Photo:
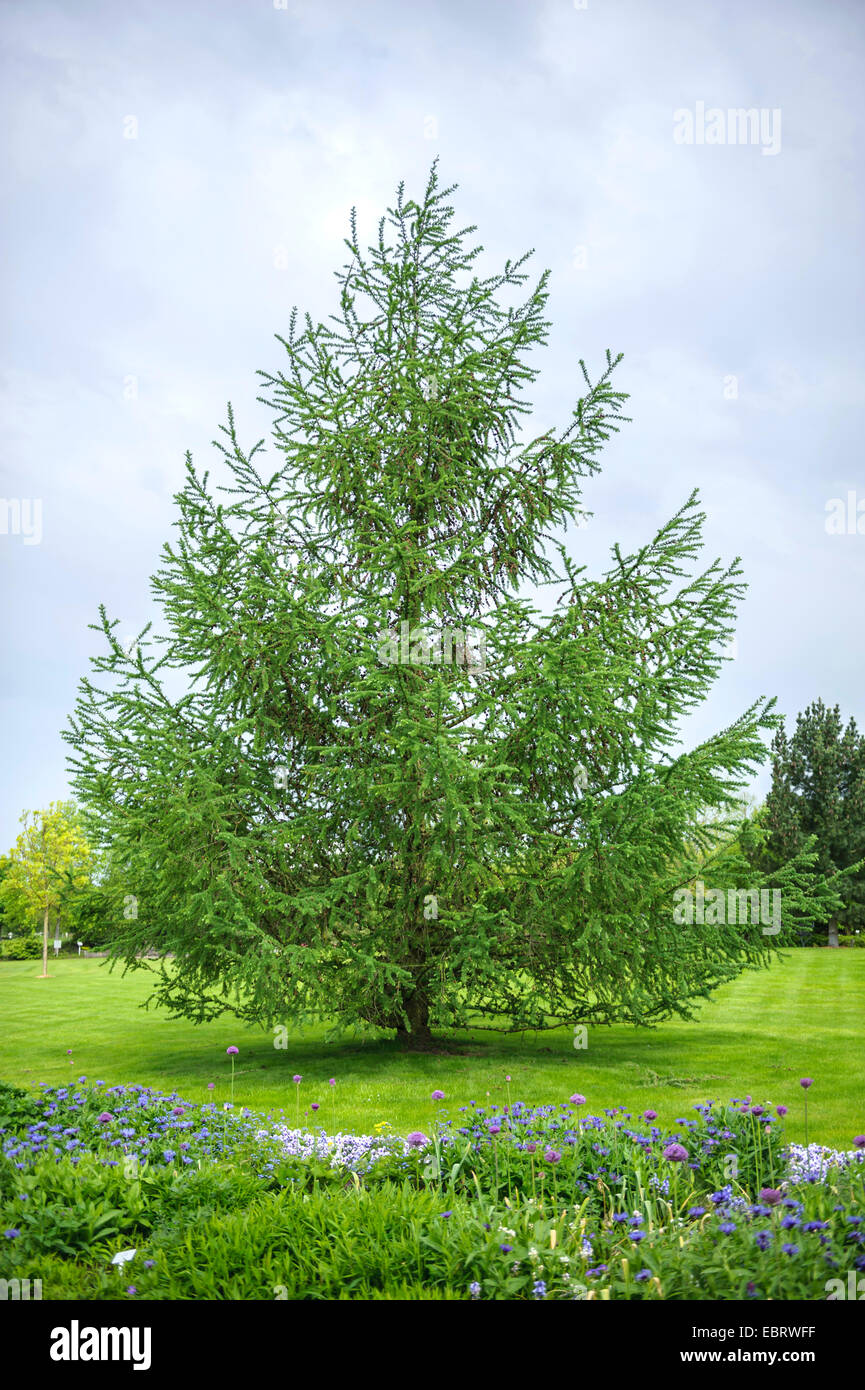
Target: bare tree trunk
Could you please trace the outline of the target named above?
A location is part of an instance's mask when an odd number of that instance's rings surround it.
[[[48,938],[49,912],[47,903],[44,910],[43,925],[43,970],[41,978],[47,978]]]
[[[837,920],[833,919],[828,923],[828,946],[837,948],[839,945],[839,936]]]
[[[45,892],[45,898],[43,922],[43,970],[41,978],[47,978],[48,938],[49,907],[47,865],[46,834],[45,816],[43,812],[42,819],[41,836],[43,869]]]

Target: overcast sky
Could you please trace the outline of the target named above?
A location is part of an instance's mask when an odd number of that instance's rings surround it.
[[[153,0],[146,6],[111,3],[5,4],[2,10],[3,193],[2,498],[1,534],[4,774],[0,851],[16,838],[20,812],[68,795],[62,730],[98,639],[88,630],[101,601],[131,635],[153,616],[148,581],[171,529],[186,448],[203,465],[229,398],[248,443],[263,433],[269,417],[256,403],[256,368],[275,369],[293,303],[320,317],[332,311],[351,205],[369,237],[401,178],[418,195],[436,154],[444,183],[458,182],[457,221],[476,223],[491,264],[535,246],[537,271],[550,266],[552,335],[536,393],[538,429],[567,419],[578,391],[578,358],[597,367],[606,348],[626,354],[617,377],[633,420],[606,449],[603,474],[586,487],[590,526],[573,534],[573,552],[599,572],[613,543],[639,545],[698,487],[708,514],[706,558],[742,556],[749,592],[741,610],[736,654],[688,731],[689,740],[726,725],[760,694],[775,694],[788,720],[818,695],[864,726],[862,601],[865,577],[862,188],[864,7],[861,3],[748,0],[587,0],[424,0],[424,4],[288,0]],[[862,504],[862,534],[827,532],[827,503]],[[753,129],[725,119],[737,107],[764,113]]]

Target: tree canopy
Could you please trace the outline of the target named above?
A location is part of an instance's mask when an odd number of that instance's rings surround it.
[[[752,862],[767,868],[777,867],[798,852],[809,839],[814,839],[819,870],[833,880],[841,901],[827,923],[828,943],[837,946],[839,926],[853,932],[865,928],[865,741],[852,718],[844,725],[839,706],[830,707],[818,698],[797,716],[795,729],[789,737],[782,723],[772,742],[772,783],[761,818],[765,829],[761,850],[751,856]]]
[[[830,910],[807,843],[770,880],[784,887],[784,932],[768,936],[759,923],[675,922],[672,895],[705,874],[778,717],[764,698],[699,746],[682,752],[676,727],[705,697],[723,662],[743,584],[738,562],[698,564],[703,519],[696,493],[633,554],[613,545],[608,572],[591,578],[567,549],[603,444],[625,419],[609,351],[594,374],[580,361],[581,391],[565,427],[530,432],[528,395],[547,334],[548,274],[528,284],[527,255],[483,276],[473,227],[458,230],[434,169],[419,203],[400,193],[365,250],[352,214],[336,312],[325,324],[292,313],[279,370],[262,374],[262,399],[273,412],[273,463],[265,468],[265,439],[243,448],[231,406],[218,443],[220,482],[187,461],[176,526],[152,585],[162,624],[126,649],[104,607],[97,625],[106,646],[83,685],[68,733],[76,788],[141,909],[121,930],[114,949],[130,965],[145,947],[171,953],[155,992],[165,1005],[196,1020],[226,1009],[265,1024],[323,1017],[393,1029],[407,1046],[428,1046],[432,1028],[556,1026],[566,1022],[649,1022],[679,1012],[748,965],[766,961],[800,916]],[[750,888],[770,883],[739,860]]]

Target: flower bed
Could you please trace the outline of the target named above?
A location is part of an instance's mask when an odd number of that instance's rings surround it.
[[[453,1120],[440,1111],[429,1131],[405,1136],[328,1134],[290,1126],[283,1117],[194,1103],[140,1085],[107,1087],[81,1079],[74,1085],[4,1099],[0,1144],[0,1277],[50,1274],[57,1296],[117,1297],[119,1273],[111,1264],[121,1246],[135,1266],[131,1297],[274,1297],[343,1297],[342,1280],[356,1297],[575,1298],[831,1298],[832,1280],[865,1268],[865,1142],[846,1152],[784,1144],[781,1116],[747,1098],[723,1105],[705,1103],[665,1127],[651,1110],[636,1119],[620,1107],[591,1115],[582,1095],[554,1105],[465,1106]]]

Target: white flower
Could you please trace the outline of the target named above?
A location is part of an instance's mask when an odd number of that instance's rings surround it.
[[[111,1264],[121,1266],[135,1257],[137,1250],[132,1248],[131,1250],[123,1251],[117,1253],[112,1257]]]

